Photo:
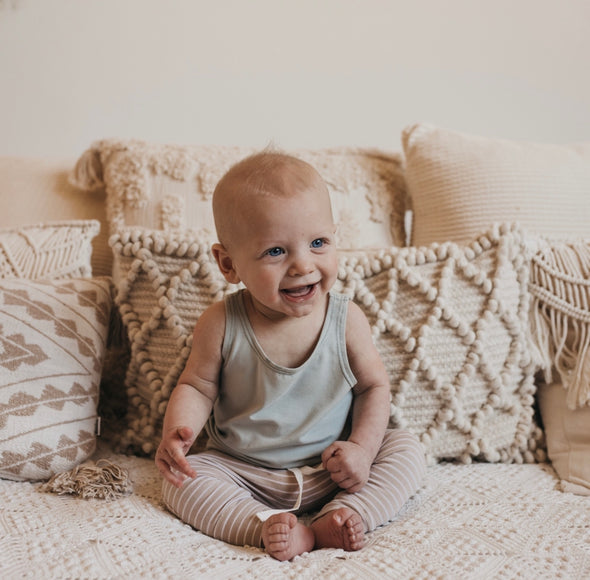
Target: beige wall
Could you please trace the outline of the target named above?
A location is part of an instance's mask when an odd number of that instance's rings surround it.
[[[483,135],[556,142],[590,139],[590,0],[0,0],[0,155],[77,155],[94,140],[104,137],[135,137],[163,142],[252,144],[262,146],[272,141],[281,146],[371,145],[397,150],[402,127],[419,120]]]

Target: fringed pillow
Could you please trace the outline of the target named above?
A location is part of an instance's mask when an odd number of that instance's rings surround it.
[[[590,495],[590,240],[582,239],[565,242],[559,242],[542,239],[532,260],[530,290],[533,297],[530,317],[533,336],[542,361],[546,384],[539,385],[539,404],[547,441],[548,454],[560,478],[562,490],[582,495]]]
[[[544,363],[543,368],[547,383],[553,382],[553,373],[555,369],[567,393],[567,405],[571,410],[590,403],[590,240],[581,240],[565,242],[539,240],[540,248],[532,258],[530,289],[533,299],[531,307],[531,323],[534,338]]]

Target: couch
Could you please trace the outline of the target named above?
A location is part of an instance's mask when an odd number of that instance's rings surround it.
[[[193,324],[207,306],[233,290],[218,272],[208,250],[214,239],[210,202],[215,183],[229,166],[252,150],[238,147],[167,145],[124,139],[104,139],[91,144],[77,159],[0,158],[0,575],[5,578],[590,578],[590,310],[590,203],[590,144],[551,145],[482,138],[418,122],[403,131],[401,152],[349,147],[290,151],[313,164],[328,183],[338,228],[340,262],[337,287],[363,307],[391,379],[391,425],[410,429],[420,438],[429,466],[424,484],[392,522],[367,535],[365,548],[355,553],[326,548],[279,563],[257,548],[229,546],[190,528],[166,511],[160,499],[161,479],[152,461],[167,400],[189,352]]]

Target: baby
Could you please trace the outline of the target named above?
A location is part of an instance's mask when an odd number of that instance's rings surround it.
[[[163,499],[171,511],[201,532],[233,544],[263,547],[272,556],[283,561],[316,548],[330,547],[353,551],[363,547],[365,533],[393,519],[410,496],[418,490],[425,473],[425,460],[419,441],[407,431],[387,429],[389,414],[389,383],[386,371],[372,340],[369,324],[358,305],[332,290],[338,271],[334,223],[327,187],[315,169],[305,162],[281,153],[261,152],[238,163],[221,179],[214,192],[213,207],[218,240],[211,250],[226,281],[245,287],[205,310],[195,326],[191,352],[167,407],[156,463],[164,478]],[[206,452],[185,456],[203,426],[209,436]],[[296,516],[308,512],[316,512],[308,525]]]

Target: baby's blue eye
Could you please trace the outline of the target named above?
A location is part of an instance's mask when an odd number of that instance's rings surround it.
[[[316,249],[319,248],[323,247],[324,243],[324,240],[319,238],[311,242],[311,247]]]
[[[282,248],[276,247],[268,250],[267,253],[270,256],[275,257],[281,255],[283,252]]]

